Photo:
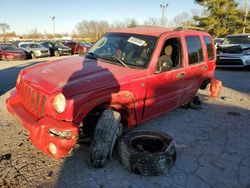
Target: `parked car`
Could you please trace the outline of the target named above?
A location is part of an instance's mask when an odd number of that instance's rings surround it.
[[[216,50],[218,46],[222,44],[225,38],[214,38],[214,43],[216,48]]]
[[[218,66],[216,67],[250,67],[250,34],[235,34],[233,35],[228,35],[223,42],[218,48],[217,50],[218,52],[216,65]]]
[[[30,133],[30,141],[44,153],[54,158],[61,158],[70,153],[81,135],[93,135],[90,150],[90,163],[97,168],[103,166],[108,156],[112,156],[112,151],[118,137],[126,130],[176,108],[191,102],[199,89],[205,89],[207,85],[214,77],[216,51],[211,37],[207,32],[185,29],[169,29],[158,27],[141,27],[116,30],[106,33],[90,48],[84,58],[78,56],[32,66],[21,71],[17,78],[16,87],[7,100],[7,110],[20,120],[23,125]]]
[[[82,55],[86,53],[88,49],[91,45],[90,43],[86,43],[80,42],[68,41],[70,42],[66,42],[65,45],[71,48],[72,54],[77,54]]]
[[[0,44],[0,59],[5,60],[24,60],[26,59],[26,55],[24,50],[20,49],[14,45],[10,44]]]
[[[32,59],[36,59],[38,57],[46,57],[50,56],[50,52],[48,48],[46,48],[40,44],[39,43],[29,42],[21,42],[20,44],[19,42],[19,47],[26,51],[27,52],[31,55]]]
[[[40,44],[42,45],[50,50],[50,54],[53,56],[58,56],[56,57],[60,56],[65,55],[70,55],[72,54],[71,50],[72,49],[64,45],[60,42],[55,42],[45,41]]]

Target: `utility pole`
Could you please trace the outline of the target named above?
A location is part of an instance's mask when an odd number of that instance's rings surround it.
[[[163,27],[164,25],[164,15],[166,8],[167,10],[168,4],[160,4],[160,7],[162,11],[161,24]]]
[[[50,16],[51,20],[52,19],[53,30],[54,40],[56,38],[55,35],[55,18],[57,17],[53,16]]]
[[[243,31],[243,35],[245,32],[247,23],[248,9],[248,0],[245,0],[244,5],[244,10],[245,8],[244,13],[244,22]]]

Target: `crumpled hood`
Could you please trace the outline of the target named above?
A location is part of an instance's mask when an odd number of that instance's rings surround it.
[[[219,51],[225,53],[240,53],[243,51],[241,50],[248,49],[250,48],[250,44],[229,44],[227,45],[219,45],[218,50]]]
[[[71,96],[82,93],[98,89],[116,86],[119,86],[122,82],[144,76],[146,76],[147,72],[146,70],[134,69],[108,63],[91,59],[80,57],[72,57],[58,60],[51,62],[41,63],[30,67],[24,70],[22,74],[22,79],[28,84],[46,93],[51,94],[57,91],[61,91],[67,96]]]

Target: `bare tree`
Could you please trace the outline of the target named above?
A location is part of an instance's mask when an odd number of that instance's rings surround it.
[[[144,20],[144,25],[149,26],[159,26],[160,24],[160,20],[156,18],[152,17],[149,17],[145,22]]]
[[[135,27],[139,25],[139,22],[134,19],[136,18],[131,18],[133,19],[128,18],[127,20],[126,18],[124,22],[126,23],[126,27],[131,28]]]
[[[7,30],[10,30],[10,26],[6,23],[0,23],[0,29],[3,35],[3,42],[7,41],[6,40],[6,34]]]
[[[76,30],[76,32],[79,36],[84,37],[90,38],[90,39],[95,41],[96,40],[99,38],[106,32],[110,29],[110,26],[108,22],[106,21],[97,21],[93,20],[87,21],[88,20],[83,20],[77,24],[75,28]]]
[[[171,20],[170,25],[173,27],[180,27],[191,26],[192,22],[192,18],[190,16],[187,12],[184,12],[176,16]]]
[[[26,36],[24,37],[26,38],[33,39],[33,40],[41,38],[43,35],[39,32],[38,31],[35,27],[34,29],[30,30]]]

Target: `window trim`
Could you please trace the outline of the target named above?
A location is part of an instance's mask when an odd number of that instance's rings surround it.
[[[165,73],[170,71],[175,70],[186,67],[184,66],[185,60],[183,50],[184,48],[182,42],[182,36],[177,34],[175,35],[171,35],[166,37],[163,42],[160,48],[161,49],[160,53],[157,58],[157,62],[155,66],[154,74],[158,74]],[[178,67],[174,67],[167,71],[159,72],[157,72],[157,68],[159,57],[160,59],[161,53],[162,51],[164,46],[165,46],[166,41],[170,39],[174,39],[172,38],[176,38],[180,41],[179,42],[181,49],[181,62],[182,66]]]
[[[214,46],[213,45],[214,43],[212,39],[209,35],[203,35],[202,38],[204,42],[206,49],[208,61],[214,61],[216,57],[216,54],[214,54]],[[207,37],[211,43],[212,47],[212,51],[213,57],[211,60],[209,57],[209,55],[206,40],[205,42],[205,37]]]
[[[200,64],[205,63],[205,57],[203,43],[203,39],[202,39],[200,34],[194,34],[192,35],[185,35],[184,38],[186,44],[187,56],[188,60],[187,58],[188,62],[188,66],[191,66]],[[201,61],[194,63],[191,64],[190,65],[189,60],[188,45],[186,39],[186,37],[198,37],[200,41],[202,52],[203,57],[203,61]]]

